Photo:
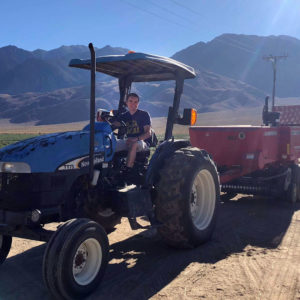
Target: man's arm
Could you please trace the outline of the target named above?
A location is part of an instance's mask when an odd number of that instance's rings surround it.
[[[142,134],[137,137],[139,141],[140,140],[144,140],[148,139],[151,135],[151,127],[150,125],[146,125],[142,128],[144,128],[144,133]]]
[[[126,144],[129,145],[136,142],[143,140],[145,140],[151,136],[151,126],[149,125],[145,125],[144,128],[144,133],[136,137],[130,137],[126,140]]]

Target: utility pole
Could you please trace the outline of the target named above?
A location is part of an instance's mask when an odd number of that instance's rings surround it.
[[[276,56],[270,55],[268,56],[264,56],[263,59],[266,60],[270,61],[272,62],[273,72],[273,82],[272,99],[272,111],[275,103],[275,93],[276,75],[276,65],[278,60],[287,58],[287,55],[280,56]]]

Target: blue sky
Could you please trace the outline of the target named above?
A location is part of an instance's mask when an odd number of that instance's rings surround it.
[[[34,50],[38,48],[48,50],[56,48],[62,45],[86,45],[92,41],[97,48],[107,45],[123,47],[138,51],[170,56],[176,52],[200,41],[206,42],[221,34],[226,33],[265,35],[289,35],[300,39],[300,0],[142,0],[0,0],[0,47],[8,45],[14,45],[27,50]]]

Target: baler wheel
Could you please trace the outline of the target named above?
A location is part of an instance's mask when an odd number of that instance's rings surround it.
[[[291,169],[290,176],[289,182],[290,180],[290,182],[284,196],[288,202],[293,204],[300,200],[300,169],[298,165],[293,165]]]
[[[297,164],[294,169],[295,176],[294,180],[296,184],[297,193],[296,202],[300,202],[300,168]]]
[[[156,219],[163,224],[157,229],[163,240],[169,245],[178,248],[189,248],[197,246],[211,238],[215,225],[220,196],[219,183],[219,179],[215,165],[206,152],[192,147],[187,147],[175,151],[165,162],[159,174],[159,181],[156,187],[156,196],[154,200]]]
[[[0,235],[0,265],[5,261],[10,250],[11,249],[12,237],[7,235]]]
[[[292,182],[289,187],[287,191],[286,195],[288,202],[293,204],[296,203],[299,196],[299,192],[296,182]]]

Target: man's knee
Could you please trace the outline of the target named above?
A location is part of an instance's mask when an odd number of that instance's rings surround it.
[[[116,152],[128,150],[128,148],[126,144],[126,141],[123,139],[118,139],[116,145],[116,150],[115,150]]]
[[[149,149],[148,145],[143,141],[141,140],[137,142],[137,152],[145,151],[145,150]]]
[[[131,143],[128,147],[129,151],[137,151],[138,147],[138,142],[135,142]]]

